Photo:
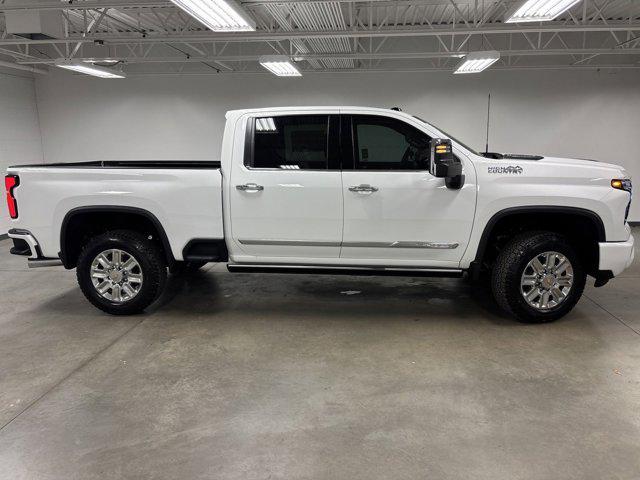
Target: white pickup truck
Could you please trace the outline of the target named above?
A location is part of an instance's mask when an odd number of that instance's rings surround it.
[[[228,271],[456,276],[489,277],[496,301],[503,309],[522,321],[541,322],[557,319],[570,311],[580,298],[589,274],[600,287],[631,264],[635,245],[627,221],[631,198],[631,181],[623,167],[592,161],[518,155],[480,154],[420,118],[395,110],[354,107],[294,107],[228,111],[220,162],[96,162],[9,167],[5,181],[11,221],[9,235],[14,241],[13,253],[27,255],[30,266],[63,264],[67,269],[76,268],[80,287],[90,303],[111,314],[130,314],[142,311],[159,297],[169,271],[198,267],[207,262],[228,262]]]

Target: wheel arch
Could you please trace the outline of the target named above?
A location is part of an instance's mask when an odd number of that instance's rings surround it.
[[[136,207],[112,205],[96,206],[76,207],[67,212],[61,224],[60,233],[60,257],[66,269],[71,269],[75,267],[78,259],[79,251],[83,243],[83,238],[80,233],[100,233],[112,229],[122,229],[128,227],[135,231],[146,232],[156,235],[162,248],[163,254],[168,264],[172,265],[175,261],[166,231],[156,216],[147,210]],[[75,237],[68,232],[83,219],[91,221]],[[97,230],[91,230],[90,226],[95,226],[98,219],[107,220],[104,224],[100,224]],[[113,222],[116,214],[118,216],[117,221]]]
[[[490,241],[500,234],[501,228],[521,226],[528,230],[535,230],[526,226],[533,220],[544,218],[537,229],[546,229],[566,234],[572,226],[580,225],[586,227],[589,235],[595,240],[592,250],[588,252],[590,264],[594,264],[597,269],[598,257],[597,242],[606,241],[606,233],[603,221],[597,213],[587,209],[577,207],[540,205],[542,206],[523,206],[506,208],[495,213],[486,224],[478,244],[475,257],[470,268],[473,276],[477,276],[480,272],[482,265],[491,256],[489,251]]]

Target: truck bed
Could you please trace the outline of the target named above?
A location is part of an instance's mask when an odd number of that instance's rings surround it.
[[[193,239],[224,239],[222,204],[222,178],[219,161],[95,161],[75,163],[23,165],[8,167],[8,174],[19,175],[19,185],[14,191],[18,207],[18,218],[10,221],[9,229],[28,229],[36,239],[44,257],[57,257],[60,251],[62,226],[69,214],[86,209],[98,209],[112,207],[133,209],[146,212],[155,218],[165,231],[175,260],[182,260],[184,247]]]

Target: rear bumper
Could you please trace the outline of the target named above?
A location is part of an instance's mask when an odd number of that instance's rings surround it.
[[[21,240],[27,244],[30,251],[28,254],[28,264],[29,268],[62,265],[62,261],[58,258],[48,258],[43,256],[37,240],[29,231],[20,229],[12,229],[8,231],[8,237],[16,240]]]
[[[599,242],[599,271],[610,271],[613,277],[621,273],[633,263],[635,254],[634,243],[634,238],[631,234],[628,240],[623,242]]]
[[[25,242],[28,246],[30,250],[28,257],[30,259],[36,259],[42,256],[40,250],[38,243],[34,236],[27,230],[16,229],[12,229],[8,231],[8,237],[17,240],[21,240]]]

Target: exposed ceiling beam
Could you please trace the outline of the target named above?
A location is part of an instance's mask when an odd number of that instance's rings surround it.
[[[42,74],[48,74],[47,70],[40,69],[33,67],[28,66],[0,60],[0,67],[2,67],[19,70],[26,71],[33,73]]]
[[[422,37],[433,36],[486,35],[503,34],[550,33],[574,33],[618,31],[623,32],[640,32],[640,23],[623,21],[615,24],[555,25],[525,26],[499,25],[484,25],[478,28],[453,28],[449,27],[417,28],[397,28],[319,31],[255,32],[231,33],[233,34],[220,33],[180,35],[165,35],[123,36],[107,34],[95,35],[90,35],[86,37],[71,37],[63,39],[34,40],[13,38],[0,40],[0,45],[15,45],[58,44],[82,42],[89,43],[96,41],[101,41],[112,44],[126,44],[180,42],[193,42],[191,43],[218,41],[230,42],[273,41],[295,39],[346,38]]]
[[[640,64],[587,65],[582,64],[580,65],[530,65],[492,66],[490,71],[531,70],[567,70],[571,71],[586,70],[635,70],[640,69]],[[390,68],[368,67],[348,69],[331,69],[305,70],[303,75],[324,74],[342,74],[365,73],[403,73],[436,72],[446,72],[451,73],[453,67],[447,66],[442,67],[424,67]],[[126,77],[161,76],[183,76],[222,75],[244,74],[267,75],[272,75],[263,69],[258,70],[229,71],[213,72],[209,71],[195,72],[128,72]]]
[[[169,0],[87,0],[79,2],[71,0],[61,1],[42,0],[42,1],[25,5],[8,5],[0,4],[0,11],[31,10],[29,9],[50,10],[57,10],[70,9],[79,10],[103,8],[138,8],[171,7],[176,6]],[[318,3],[326,3],[327,0],[240,0],[239,3],[248,6],[254,6],[271,4]],[[385,4],[391,5],[408,2],[400,0],[334,0],[344,4],[356,3],[368,3],[384,5]],[[434,0],[411,0],[411,4],[434,5]],[[446,1],[436,3],[446,3]]]
[[[293,56],[297,59],[302,60],[345,59],[378,60],[445,58],[455,58],[464,55],[469,52],[395,52],[391,53],[347,53],[297,54]],[[130,64],[139,63],[192,63],[221,61],[232,62],[257,61],[262,54],[253,55],[236,55],[172,57],[110,57]],[[548,56],[571,55],[640,55],[640,48],[634,49],[590,49],[558,49],[536,50],[504,50],[500,52],[502,56]],[[64,59],[27,59],[18,61],[22,65],[53,64]],[[77,57],[73,60],[82,61],[91,61],[97,57]]]
[[[105,1],[99,0],[92,0],[80,2],[72,2],[68,0],[64,2],[56,1],[58,2],[46,1],[36,2],[23,5],[17,4],[0,4],[0,11],[35,10],[63,10],[67,9],[82,10],[87,10],[101,8],[135,8],[164,7],[173,5],[170,1],[166,0],[109,0]]]

